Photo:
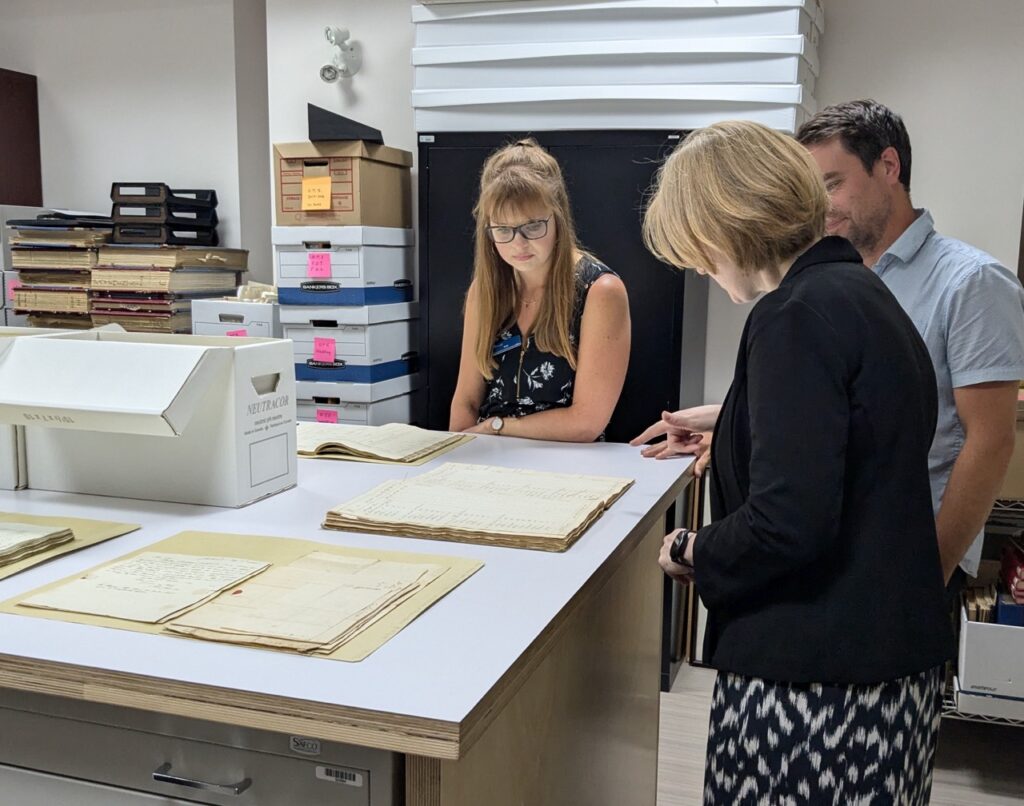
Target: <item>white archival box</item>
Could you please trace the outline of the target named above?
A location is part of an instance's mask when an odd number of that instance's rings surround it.
[[[269,339],[126,333],[103,329],[56,334],[45,338],[15,340],[0,360],[0,422],[24,423],[30,488],[229,507],[242,506],[296,484],[295,385],[290,343]]]
[[[960,689],[970,695],[993,695],[1024,700],[1024,628],[1010,625],[969,621],[965,609],[961,605],[960,618],[960,636],[958,666]]]
[[[236,298],[200,298],[192,301],[191,307],[192,331],[194,335],[275,338],[282,338],[278,304],[242,301]]]
[[[274,276],[282,306],[294,305],[355,306],[389,304],[412,301],[414,295],[413,234],[412,229],[361,226],[317,227],[311,226],[276,226],[271,229],[274,249]],[[326,262],[322,274],[315,273],[310,263],[311,255],[320,255]]]
[[[378,426],[392,423],[415,424],[423,408],[424,400],[421,390],[369,403],[342,402],[336,403],[316,403],[300,398],[298,402],[298,417],[299,421],[320,422],[335,422],[343,424]]]
[[[27,475],[24,445],[24,429],[20,426],[0,424],[0,490],[18,490],[27,486]],[[55,330],[30,328],[8,328],[0,326],[0,359],[17,337],[33,337],[60,332]]]

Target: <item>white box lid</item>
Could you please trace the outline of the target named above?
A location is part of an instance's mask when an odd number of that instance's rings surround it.
[[[17,339],[0,362],[0,422],[121,433],[174,436],[182,434],[205,395],[212,377],[232,361],[230,349],[210,346],[151,342],[135,333],[128,342],[120,334],[89,332],[83,338]]]

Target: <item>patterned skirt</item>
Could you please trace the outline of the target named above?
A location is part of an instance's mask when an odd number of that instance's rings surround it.
[[[795,806],[837,804],[923,806],[928,803],[941,709],[942,667],[880,684],[862,685],[791,684],[719,672],[713,695],[705,775],[704,803],[734,806]]]

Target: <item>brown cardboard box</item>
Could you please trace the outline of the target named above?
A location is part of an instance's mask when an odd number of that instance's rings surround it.
[[[1024,421],[1018,419],[1016,426],[1016,436],[1014,452],[1001,489],[997,496],[998,499],[1024,499]]]
[[[278,226],[310,225],[315,226],[344,226],[351,225],[412,228],[410,168],[413,154],[402,150],[363,141],[322,141],[313,142],[274,144],[274,155],[276,195],[275,220]],[[302,210],[302,179],[329,175],[331,179],[331,210]]]

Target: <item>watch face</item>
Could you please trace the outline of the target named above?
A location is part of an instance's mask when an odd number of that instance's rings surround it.
[[[503,419],[500,417],[494,417],[491,423],[492,430],[499,433],[503,426]]]

